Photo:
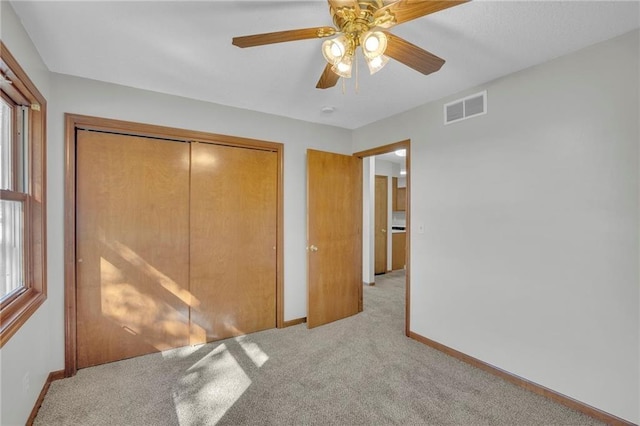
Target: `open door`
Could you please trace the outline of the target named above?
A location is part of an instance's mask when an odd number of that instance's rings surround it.
[[[354,315],[362,308],[362,160],[356,157],[313,150],[307,150],[307,227],[308,293],[307,325],[311,328]]]

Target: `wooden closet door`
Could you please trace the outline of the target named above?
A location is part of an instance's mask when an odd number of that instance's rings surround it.
[[[191,343],[195,344],[276,327],[276,262],[277,192],[277,154],[273,152],[200,143],[192,143],[191,148],[191,267],[190,271],[191,289],[194,299],[191,315]]]
[[[191,299],[189,291],[189,144],[122,135],[83,131],[78,131],[77,142],[76,248],[77,252],[77,361],[80,368],[186,345],[189,341],[189,306]]]

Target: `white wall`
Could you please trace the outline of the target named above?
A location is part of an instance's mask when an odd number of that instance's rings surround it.
[[[639,184],[638,175],[639,147],[639,32],[634,32],[470,90],[354,131],[354,152],[409,138],[412,142],[411,216],[414,224],[425,223],[424,235],[412,230],[411,329],[415,332],[515,374],[635,423],[639,423]],[[442,104],[483,89],[488,89],[488,114],[444,127]]]
[[[306,148],[349,154],[352,134],[347,130],[305,122],[173,96],[58,74],[52,74],[52,88],[54,103],[50,111],[50,139],[49,144],[51,151],[49,180],[50,190],[50,209],[52,213],[52,225],[60,231],[53,238],[57,254],[50,259],[50,263],[61,268],[58,272],[62,274],[63,171],[64,127],[63,116],[65,112],[132,121],[279,142],[285,144],[284,171],[284,242],[285,320],[306,317]]]
[[[3,425],[24,424],[44,383],[49,372],[64,369],[64,295],[63,288],[64,268],[64,215],[64,112],[75,113],[279,142],[285,144],[284,173],[284,240],[285,321],[306,316],[306,149],[310,148],[348,154],[351,146],[351,131],[203,102],[48,72],[8,2],[2,1],[2,39],[48,100],[47,178],[48,182],[48,299],[32,318],[0,351],[2,379],[0,404],[3,408],[0,421]],[[23,379],[28,371],[31,385],[27,392],[21,392]]]
[[[61,338],[62,329],[53,328],[49,320],[56,308],[49,297],[41,307],[35,312],[29,320],[0,350],[0,421],[1,425],[16,425],[25,423],[48,375],[52,371],[61,369],[61,365],[50,358],[52,341]],[[28,36],[21,25],[10,4],[5,1],[0,1],[0,38],[48,102],[51,102],[49,73]],[[49,268],[47,280],[51,283],[53,274]],[[49,295],[52,290],[49,284]],[[50,254],[51,249],[49,244],[48,249]]]

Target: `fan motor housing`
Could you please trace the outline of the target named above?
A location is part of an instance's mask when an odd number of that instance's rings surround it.
[[[375,26],[373,17],[375,12],[379,9],[384,6],[382,0],[358,0],[359,14],[357,14],[355,8],[347,6],[336,8],[331,7],[330,12],[333,18],[334,23],[340,32],[353,36],[357,44],[358,36]]]

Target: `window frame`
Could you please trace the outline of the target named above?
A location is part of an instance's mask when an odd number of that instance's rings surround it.
[[[11,131],[12,137],[12,145],[11,149],[13,160],[12,162],[11,185],[12,188],[16,188],[17,178],[17,165],[18,159],[16,154],[18,146],[18,129],[17,131],[18,118],[17,109],[22,107],[14,101],[11,97],[2,90],[0,90],[0,95],[5,103],[7,103],[12,110],[12,114],[11,121],[12,127]]]
[[[47,296],[46,269],[46,101],[2,41],[0,39],[0,74],[12,83],[0,83],[2,97],[16,108],[24,106],[29,108],[26,141],[26,151],[28,168],[26,188],[21,188],[18,179],[18,150],[12,153],[14,164],[12,188],[8,190],[0,189],[0,199],[23,202],[24,240],[24,285],[0,303],[0,349],[8,341],[44,302]],[[14,126],[12,132],[16,142],[18,126]],[[18,114],[14,112],[13,122],[17,122]]]
[[[30,272],[29,264],[30,252],[28,243],[31,239],[29,233],[30,227],[26,226],[26,220],[30,217],[29,206],[29,198],[28,194],[15,191],[0,190],[0,199],[10,201],[21,202],[23,207],[23,221],[24,225],[23,230],[23,241],[25,242],[23,245],[23,277],[24,285],[19,288],[12,291],[9,296],[0,302],[0,311],[4,320],[5,310],[15,299],[19,297],[29,289],[28,285],[31,281],[29,274]]]

